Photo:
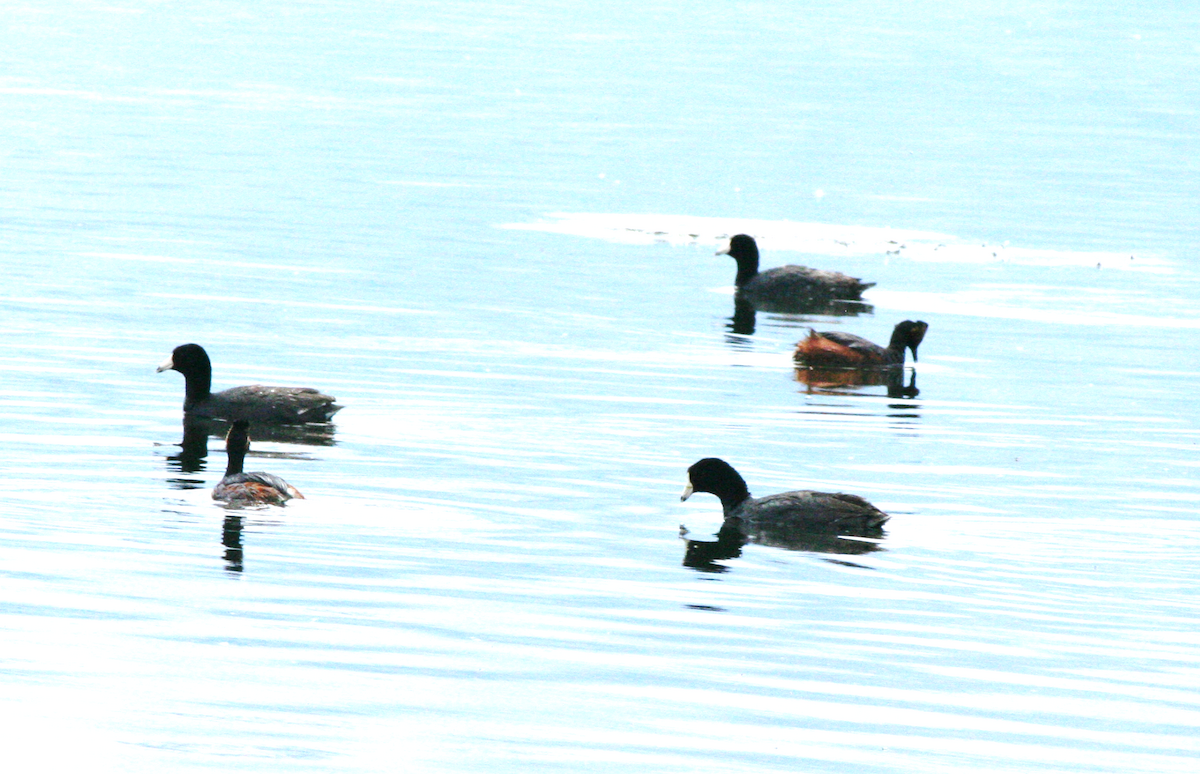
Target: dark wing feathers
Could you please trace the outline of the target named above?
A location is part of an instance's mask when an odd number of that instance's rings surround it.
[[[808,491],[792,491],[748,500],[732,514],[741,517],[749,526],[788,522],[815,528],[867,527],[880,525],[889,518],[886,514],[859,496],[840,493],[828,493]]]
[[[228,419],[245,419],[255,422],[290,423],[325,422],[341,408],[332,397],[312,388],[302,388],[256,385],[249,385],[228,389],[211,395],[196,412],[209,416]]]
[[[757,300],[779,303],[790,301],[797,302],[813,302],[837,299],[854,300],[861,298],[862,291],[874,285],[835,271],[826,271],[798,265],[788,265],[770,269],[760,273],[741,288],[741,294],[752,301]]]

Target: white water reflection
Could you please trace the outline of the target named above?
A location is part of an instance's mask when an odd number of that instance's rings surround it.
[[[889,310],[904,314],[941,314],[1007,320],[1017,320],[1058,325],[1105,326],[1152,329],[1169,328],[1190,330],[1200,328],[1200,317],[1178,317],[1167,314],[1132,314],[1095,308],[1111,304],[1131,304],[1130,298],[1117,298],[1093,294],[1081,294],[1068,288],[1043,288],[981,287],[950,293],[877,290],[870,291],[869,300],[880,310]],[[1145,302],[1150,299],[1135,299],[1131,303]],[[1036,305],[1060,308],[1029,308]]]
[[[753,234],[764,254],[764,267],[783,262],[771,251],[785,251],[830,256],[893,256],[919,262],[982,264],[1009,264],[1029,266],[1097,268],[1126,271],[1170,272],[1173,263],[1165,258],[1144,252],[1074,251],[1011,245],[1008,241],[998,245],[975,242],[965,238],[933,232],[883,227],[757,220],[750,218],[700,217],[662,214],[550,213],[542,221],[502,224],[502,228],[595,238],[619,244],[650,244],[655,243],[720,245],[736,232]]]

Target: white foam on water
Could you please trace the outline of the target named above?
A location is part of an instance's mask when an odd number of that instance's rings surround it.
[[[500,228],[538,231],[600,239],[621,244],[720,244],[736,233],[752,234],[764,251],[790,251],[832,256],[893,255],[920,262],[1096,267],[1132,271],[1169,272],[1174,264],[1160,256],[1132,251],[1074,251],[1015,246],[1006,241],[994,244],[937,232],[899,228],[737,218],[652,214],[590,213],[553,212],[536,222],[500,224]]]

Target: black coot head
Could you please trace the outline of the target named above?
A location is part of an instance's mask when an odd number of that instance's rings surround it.
[[[757,263],[759,256],[757,245],[753,237],[746,234],[737,234],[731,238],[728,248],[720,253],[729,255],[740,262],[745,259],[752,259]]]
[[[704,458],[693,464],[688,470],[688,485],[681,499],[685,500],[696,492],[704,492],[713,494],[723,499],[747,492],[744,480],[730,464],[718,458]]]
[[[193,343],[177,346],[169,358],[157,368],[157,372],[168,370],[175,370],[185,375],[192,373],[201,373],[205,371],[211,372],[211,362],[206,352],[200,345]]]

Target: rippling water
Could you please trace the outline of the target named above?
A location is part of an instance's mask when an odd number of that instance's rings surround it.
[[[120,4],[48,3],[9,7],[0,88],[3,168],[0,483],[0,698],[11,760],[43,770],[60,763],[88,770],[471,771],[1194,772],[1200,756],[1200,635],[1194,559],[1200,547],[1196,385],[1200,271],[1193,248],[1197,175],[1195,14],[1066,3],[806,7],[438,4]],[[286,477],[308,496],[283,509],[223,510],[208,495],[226,464],[218,436],[203,454],[180,454],[182,378],[153,368],[186,340],[209,348],[218,388],[253,382],[319,386],[347,406],[325,433],[256,436],[251,465]],[[893,514],[883,538],[781,547],[754,545],[685,564],[686,541],[714,541],[721,510],[711,495],[678,502],[687,466],[705,455],[730,459],[758,495],[797,487],[857,492]],[[739,230],[759,236],[765,266],[799,261],[876,281],[856,316],[734,315],[732,261],[713,252]],[[813,326],[884,340],[903,318],[930,322],[920,361],[897,389],[806,380],[791,367],[791,346]]]

